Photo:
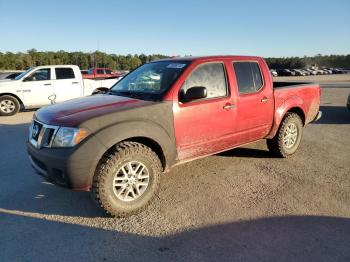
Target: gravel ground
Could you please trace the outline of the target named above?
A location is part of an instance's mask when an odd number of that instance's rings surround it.
[[[91,200],[88,193],[71,191],[51,185],[35,174],[28,161],[24,144],[33,112],[24,112],[10,118],[0,117],[0,261],[63,261],[67,260],[124,261],[350,261],[350,113],[345,107],[346,99],[350,91],[350,84],[328,84],[323,88],[322,109],[324,116],[320,121],[306,126],[299,152],[287,159],[271,158],[263,141],[176,167],[162,178],[160,190],[157,201],[141,214],[129,218],[119,219],[105,217]]]

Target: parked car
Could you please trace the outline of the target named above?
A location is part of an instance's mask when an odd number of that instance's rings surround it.
[[[14,79],[23,72],[3,72],[5,73],[0,73],[0,80],[10,80]]]
[[[81,70],[81,72],[82,76],[86,75],[90,72],[87,70]]]
[[[332,74],[332,70],[325,68],[321,69],[325,72],[327,73],[325,74]]]
[[[292,71],[288,69],[279,69],[277,70],[276,70],[279,76],[295,76],[295,72]]]
[[[73,65],[56,65],[54,66],[41,66],[29,69],[18,76],[13,80],[0,82],[0,116],[10,116],[15,114],[21,109],[37,108],[54,103],[102,92],[107,92],[111,86],[115,84],[119,79],[101,79],[97,80],[83,79],[78,67]]]
[[[307,69],[305,70],[311,74],[309,75],[317,75],[317,71],[312,69]]]
[[[288,82],[278,82],[274,84],[266,62],[261,57],[229,56],[187,57],[156,61],[145,64],[134,70],[113,86],[108,94],[92,96],[72,100],[42,108],[36,112],[31,123],[27,145],[30,161],[36,172],[55,184],[78,190],[90,190],[94,199],[106,212],[116,216],[127,216],[140,212],[153,200],[156,194],[162,174],[179,164],[227,150],[261,139],[266,139],[269,150],[278,157],[286,157],[295,153],[301,141],[304,125],[321,117],[319,109],[321,92],[319,85]]]
[[[318,76],[319,75],[323,75],[328,74],[326,72],[320,69],[318,69],[316,71]]]
[[[296,76],[305,76],[306,75],[305,72],[301,71],[303,70],[295,69],[291,69],[291,71],[295,73]]]
[[[345,70],[340,68],[336,68],[331,71],[335,74],[344,74],[349,73]]]
[[[306,75],[304,76],[309,76],[312,74],[310,72],[304,69],[298,69],[300,70]]]
[[[270,72],[273,77],[277,77],[278,75],[277,71],[274,69],[270,69]]]

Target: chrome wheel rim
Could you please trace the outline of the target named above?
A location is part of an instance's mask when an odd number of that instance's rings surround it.
[[[297,140],[298,135],[298,131],[297,126],[293,123],[289,123],[286,128],[283,135],[283,140],[284,146],[288,149],[292,148],[295,144]]]
[[[143,163],[136,161],[130,161],[122,166],[116,173],[113,180],[113,191],[116,197],[120,200],[127,202],[133,201],[140,197],[140,196],[144,194],[149,184],[149,172],[147,168]]]
[[[2,100],[0,103],[0,108],[2,112],[7,113],[11,113],[15,110],[15,106],[16,107],[14,102],[10,100]]]

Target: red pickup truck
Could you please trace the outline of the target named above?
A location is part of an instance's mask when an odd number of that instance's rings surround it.
[[[105,211],[116,216],[126,216],[139,212],[147,206],[154,197],[158,187],[161,175],[176,165],[233,148],[265,138],[269,149],[275,156],[286,157],[295,153],[301,141],[304,125],[321,117],[319,109],[321,92],[319,86],[315,84],[283,82],[273,83],[267,64],[262,58],[249,56],[217,56],[215,57],[191,57],[162,60],[145,64],[130,73],[112,87],[109,93],[76,99],[42,108],[35,113],[30,129],[27,148],[32,166],[41,175],[56,184],[78,190],[90,190],[93,196]]]
[[[87,74],[83,74],[83,78],[86,79],[99,79],[112,78],[116,78],[122,76],[119,74],[114,73],[111,69],[107,68],[92,68],[88,70]]]

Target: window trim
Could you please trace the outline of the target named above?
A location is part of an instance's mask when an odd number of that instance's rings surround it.
[[[73,68],[69,67],[55,67],[53,71],[55,72],[55,76],[54,80],[66,80],[75,79],[77,78]],[[56,69],[71,69],[73,73],[74,78],[73,76],[73,78],[69,78],[57,79],[57,76]]]
[[[210,62],[206,62],[200,63],[193,68],[191,72],[186,78],[181,85],[178,91],[177,95],[178,103],[181,105],[188,105],[192,103],[196,103],[200,101],[207,101],[220,99],[230,97],[231,93],[229,86],[229,84],[227,70],[226,66],[224,61],[208,61]],[[220,64],[224,67],[223,68],[225,79],[226,90],[226,94],[225,96],[221,96],[208,98],[198,99],[187,102],[181,102],[179,98],[180,98],[180,93],[183,86],[187,80],[188,79],[192,76],[193,72],[199,68],[201,66],[208,64]]]
[[[265,78],[264,78],[260,64],[258,60],[233,60],[231,64],[234,72],[237,85],[237,89],[239,97],[240,96],[244,96],[249,95],[256,94],[260,93],[265,85]],[[240,93],[238,85],[236,72],[234,67],[234,63],[245,63],[243,62],[256,63],[257,63],[259,68],[260,74],[262,80],[262,84],[259,89],[254,92]],[[255,88],[255,82],[253,77],[254,86]]]

